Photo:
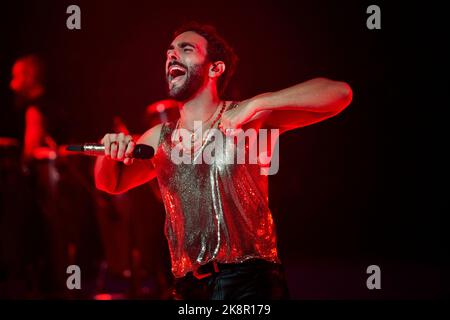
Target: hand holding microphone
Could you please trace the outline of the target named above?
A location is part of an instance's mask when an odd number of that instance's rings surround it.
[[[72,145],[67,147],[68,151],[82,152],[83,154],[98,156],[103,155],[110,159],[118,161],[122,161],[125,165],[129,165],[133,163],[135,158],[142,159],[149,159],[153,157],[154,153],[154,149],[150,146],[143,144],[136,145],[131,136],[123,133],[115,134],[117,133],[111,133],[105,135],[101,141],[101,144],[94,144]]]
[[[109,159],[119,161],[123,161],[124,164],[128,165],[132,164],[134,160],[132,156],[136,145],[132,139],[131,135],[125,135],[124,133],[114,134],[116,133],[111,133],[105,135],[101,141],[105,148],[105,156]]]

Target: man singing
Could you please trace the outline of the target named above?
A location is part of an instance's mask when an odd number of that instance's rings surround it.
[[[180,117],[178,121],[159,124],[148,130],[135,143],[130,135],[121,134],[106,134],[102,140],[105,147],[105,155],[96,159],[95,178],[97,188],[110,193],[121,193],[157,177],[166,211],[165,234],[169,244],[173,274],[175,278],[174,299],[288,299],[287,287],[281,264],[277,254],[276,233],[268,203],[268,177],[261,174],[259,163],[233,163],[221,161],[232,151],[229,147],[218,149],[224,154],[215,154],[215,160],[208,163],[176,163],[172,157],[172,152],[180,140],[180,130],[190,134],[181,138],[183,151],[195,157],[218,139],[210,139],[212,129],[226,136],[235,129],[249,130],[278,129],[280,133],[318,122],[336,115],[352,102],[352,89],[345,83],[322,78],[313,79],[279,91],[264,93],[240,102],[222,101],[221,95],[234,71],[237,59],[232,49],[216,32],[212,27],[191,23],[177,30],[167,51],[166,66],[166,78],[169,97],[179,101]],[[136,144],[148,144],[157,151],[151,161],[135,160],[131,157]],[[249,142],[243,145],[235,144],[235,148],[249,148],[257,142]]]

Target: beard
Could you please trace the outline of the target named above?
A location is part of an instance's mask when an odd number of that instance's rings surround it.
[[[187,70],[186,77],[183,83],[180,85],[177,84],[170,88],[169,79],[170,78],[166,77],[167,85],[168,96],[173,99],[177,101],[185,101],[191,98],[202,86],[205,80],[204,74],[206,66],[206,64],[198,64],[193,66]]]

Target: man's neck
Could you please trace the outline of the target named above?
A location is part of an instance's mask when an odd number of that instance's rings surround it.
[[[180,109],[180,120],[183,127],[189,130],[193,130],[194,126],[194,121],[202,121],[202,123],[209,120],[216,111],[220,102],[217,92],[214,88],[207,86],[197,93],[194,97],[187,101],[181,104]]]

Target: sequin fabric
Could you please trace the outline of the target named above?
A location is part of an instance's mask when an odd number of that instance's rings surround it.
[[[174,145],[171,139],[176,123],[165,123],[161,130],[159,145],[153,161],[166,211],[165,232],[170,251],[173,275],[178,278],[213,260],[223,263],[239,263],[251,258],[261,258],[279,264],[276,245],[276,234],[271,212],[268,206],[268,177],[260,174],[260,166],[256,164],[229,164],[225,160],[233,154],[231,148],[236,148],[236,144],[231,144],[224,138],[224,146],[221,154],[217,153],[212,164],[176,164],[171,159],[171,152]],[[215,139],[206,139],[204,146],[215,143]]]

